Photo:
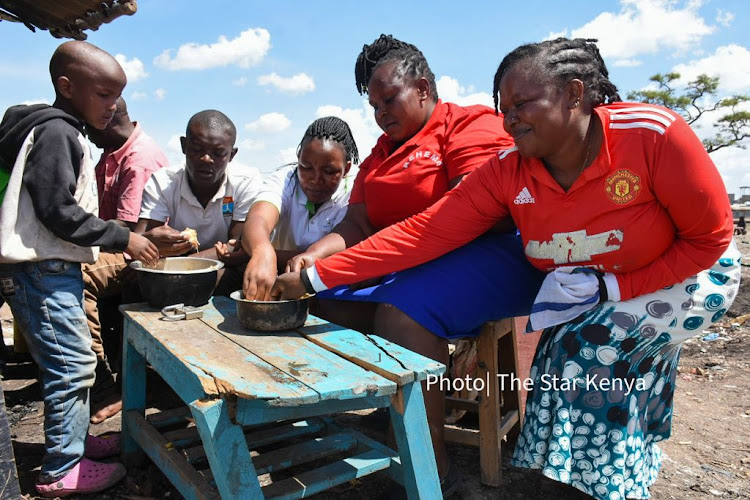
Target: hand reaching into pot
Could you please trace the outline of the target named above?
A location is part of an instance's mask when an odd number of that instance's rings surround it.
[[[244,295],[247,300],[253,300],[266,301],[271,300],[270,293],[277,277],[276,268],[276,258],[275,251],[270,244],[260,246],[253,250],[253,255],[245,269],[243,277],[243,289]]]
[[[270,300],[276,300],[297,299],[307,294],[307,292],[301,278],[301,272],[289,272],[281,275],[277,278],[271,290],[270,295]]]

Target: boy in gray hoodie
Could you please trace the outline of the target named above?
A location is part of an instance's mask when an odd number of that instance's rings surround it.
[[[0,126],[0,169],[7,181],[0,209],[0,294],[9,305],[41,373],[45,410],[45,455],[36,489],[44,496],[64,496],[74,493],[94,493],[113,485],[126,474],[122,464],[93,462],[90,458],[102,458],[117,451],[107,440],[89,435],[89,390],[94,381],[96,361],[83,308],[83,285],[80,268],[82,262],[95,262],[99,246],[127,252],[134,258],[153,263],[158,257],[158,249],[145,238],[112,221],[106,222],[97,217],[98,204],[93,161],[84,135],[85,128],[105,129],[116,109],[115,101],[127,83],[123,70],[111,55],[86,42],[74,41],[60,45],[50,60],[50,72],[56,95],[54,105],[13,106],[7,110]]]

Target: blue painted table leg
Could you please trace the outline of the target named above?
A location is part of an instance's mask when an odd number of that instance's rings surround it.
[[[215,400],[197,400],[189,405],[205,450],[217,488],[222,498],[230,499],[262,499],[263,495],[261,491],[256,472],[252,463],[249,450],[241,427],[232,423],[227,410],[227,404],[223,399]]]
[[[144,358],[133,346],[129,340],[131,336],[139,334],[138,330],[126,319],[123,332],[122,387],[122,423],[121,450],[123,462],[127,465],[137,465],[143,462],[145,455],[137,443],[131,436],[127,420],[124,416],[129,410],[137,410],[142,416],[145,412],[146,402],[146,362]]]
[[[433,499],[442,498],[435,458],[427,422],[422,390],[420,382],[412,382],[401,387],[397,394],[393,396],[390,411],[399,454],[404,474],[404,485],[409,499]]]

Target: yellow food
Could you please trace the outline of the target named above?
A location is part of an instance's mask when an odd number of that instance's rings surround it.
[[[185,228],[180,234],[184,235],[188,237],[188,241],[192,244],[191,245],[197,249],[199,248],[199,243],[196,230],[189,228]]]

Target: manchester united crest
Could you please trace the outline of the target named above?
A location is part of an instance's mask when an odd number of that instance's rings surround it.
[[[628,170],[618,170],[607,178],[605,182],[605,190],[609,198],[614,202],[618,204],[627,204],[636,198],[640,192],[641,188],[639,177]]]

